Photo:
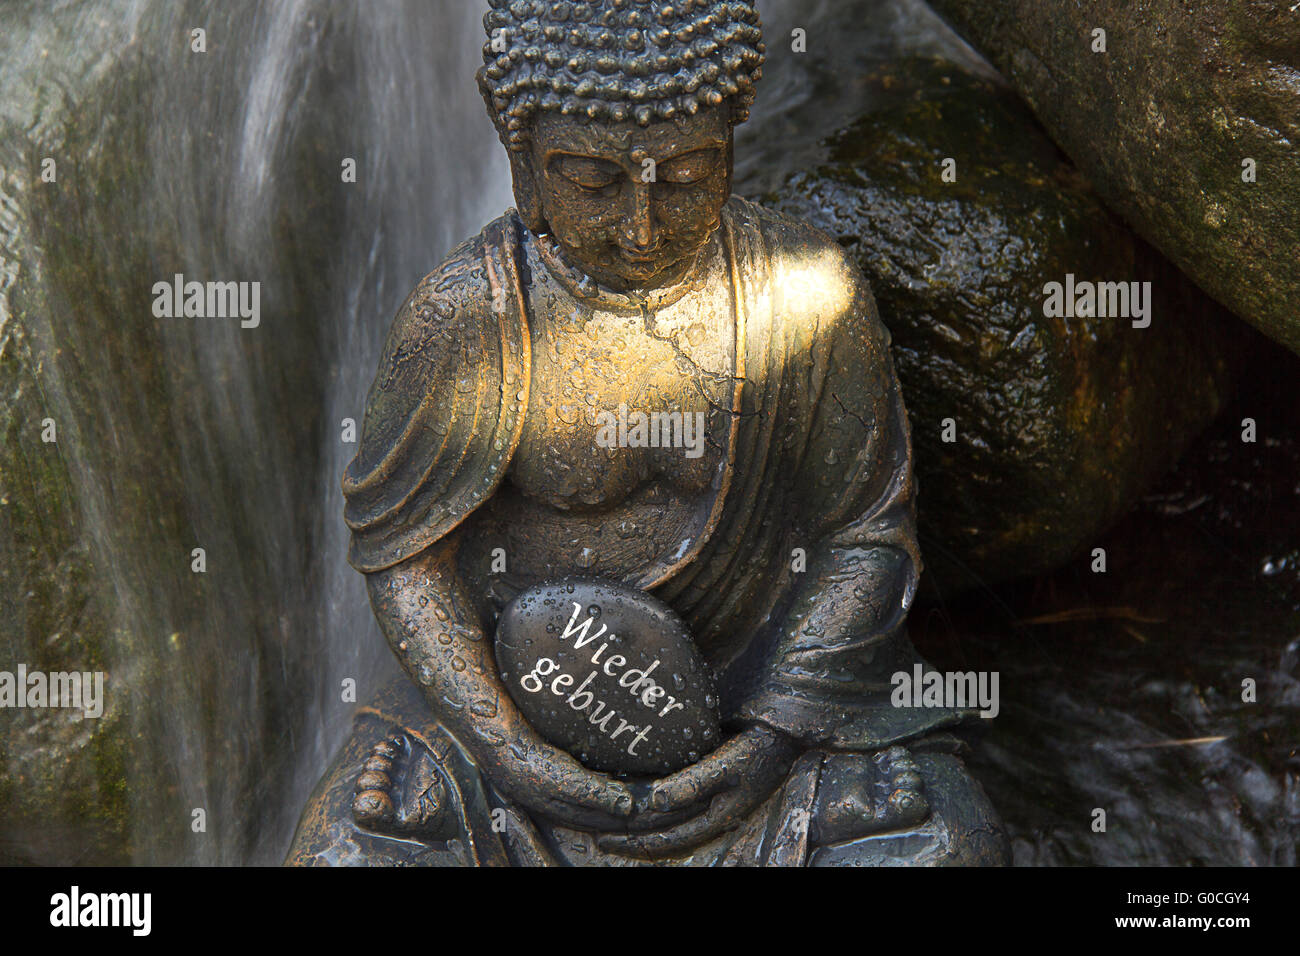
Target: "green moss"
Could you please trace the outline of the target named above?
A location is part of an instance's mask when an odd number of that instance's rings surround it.
[[[995,5],[979,0],[935,0],[934,7],[1009,77],[1049,132],[1093,184],[1101,198],[1213,297],[1293,351],[1300,350],[1300,322],[1293,305],[1300,293],[1300,190],[1300,115],[1296,109],[1294,52],[1300,45],[1300,23],[1285,4],[1184,3],[1179,0],[1153,0],[1137,10],[1126,0],[1099,0],[1086,6],[1066,0],[1013,0]],[[1105,54],[1091,51],[1091,30],[1110,23]],[[1241,161],[1248,157],[1257,160],[1258,181],[1243,184]]]
[[[1189,440],[1214,416],[1231,381],[1227,344],[1232,330],[1218,308],[1111,215],[1012,92],[939,61],[915,59],[881,66],[864,79],[873,110],[824,140],[824,163],[792,172],[767,202],[822,227],[852,251],[873,286],[883,319],[893,332],[895,361],[912,418],[923,550],[944,591],[1053,568],[1085,549],[1175,462]],[[1044,317],[1042,287],[1069,274],[1088,281],[1151,281],[1154,299],[1152,327],[1137,331],[1123,318],[1069,319]],[[959,441],[942,442],[942,421],[956,419]],[[943,181],[946,159],[956,160],[956,182]]]

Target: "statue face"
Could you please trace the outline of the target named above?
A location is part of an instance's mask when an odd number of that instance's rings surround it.
[[[544,112],[537,118],[531,141],[534,200],[549,229],[571,263],[602,284],[616,290],[651,289],[678,281],[719,223],[721,211],[730,194],[732,169],[730,110],[725,103],[683,119],[659,121],[643,128],[635,123],[593,123],[587,119]]]

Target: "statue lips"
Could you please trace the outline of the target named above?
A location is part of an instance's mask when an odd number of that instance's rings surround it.
[[[635,588],[603,581],[571,579],[530,588],[517,596],[500,614],[495,643],[497,662],[509,692],[530,724],[545,738],[564,748],[592,770],[623,774],[664,775],[693,763],[720,743],[719,707],[711,671],[699,654],[683,621],[666,604]]]
[[[658,262],[662,256],[659,247],[649,251],[634,250],[623,247],[619,247],[619,254],[627,262],[639,265],[645,265]],[[673,263],[665,263],[665,265],[670,265]]]

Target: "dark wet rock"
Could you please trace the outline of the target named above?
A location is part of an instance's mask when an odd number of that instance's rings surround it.
[[[1012,583],[945,603],[941,613],[912,616],[912,637],[937,667],[999,671],[1002,710],[971,760],[973,768],[1007,824],[1017,865],[1192,866],[1291,866],[1300,860],[1300,553],[1300,431],[1300,358],[1269,342],[1231,403],[1168,475],[1119,526],[1098,541],[1111,558],[1107,574],[1093,574],[1087,557],[1034,581]],[[1108,814],[1104,835],[1091,828],[1098,807]],[[1255,442],[1242,441],[1246,418],[1255,424]]]
[[[1075,168],[1056,150],[1012,90],[943,61],[917,58],[878,67],[856,80],[852,92],[867,106],[861,119],[823,137],[819,162],[792,171],[764,200],[828,231],[852,251],[871,283],[883,319],[893,334],[894,356],[913,426],[921,541],[931,579],[944,592],[1049,569],[1092,547],[1096,538],[1172,466],[1193,436],[1213,418],[1231,383],[1237,336],[1256,339],[1106,210]],[[1137,329],[1130,318],[1051,318],[1044,315],[1044,285],[1068,281],[1151,282],[1151,326]],[[956,182],[943,182],[943,160],[955,159]],[[809,110],[809,136],[817,129],[816,112]],[[955,428],[955,441],[944,441],[947,421]]]
[[[568,750],[592,770],[661,776],[695,762],[720,742],[719,708],[711,673],[696,649],[685,624],[670,608],[644,592],[612,583],[571,581],[534,587],[518,595],[501,613],[496,639],[497,661],[507,688],[529,722],[547,739]]]
[[[1294,304],[1300,297],[1300,25],[1293,0],[1258,0],[1248,3],[1160,0],[1135,5],[1124,0],[1101,0],[1083,5],[1071,0],[934,0],[933,6],[1001,69],[1028,101],[1048,131],[1084,173],[1104,200],[1214,297],[1292,350],[1300,352],[1300,320]],[[1257,182],[1242,182],[1245,159],[1254,159]],[[1105,29],[1106,52],[1093,52],[1095,29]]]

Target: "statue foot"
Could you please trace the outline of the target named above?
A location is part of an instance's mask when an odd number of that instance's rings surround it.
[[[413,746],[409,737],[400,733],[373,746],[355,783],[351,807],[354,820],[360,826],[382,835],[418,839],[437,839],[445,827],[448,803],[446,788],[432,757],[423,746]]]
[[[930,816],[930,808],[919,767],[908,750],[900,746],[894,746],[868,757],[855,754],[840,754],[829,756],[824,764],[816,811],[813,815],[816,831],[813,835],[819,844],[828,844],[919,825]]]
[[[827,755],[822,765],[821,782],[810,836],[816,841],[808,866],[918,866],[1005,865],[1011,862],[1010,845],[996,814],[985,793],[957,755],[939,750],[894,747],[872,755],[835,753]]]

